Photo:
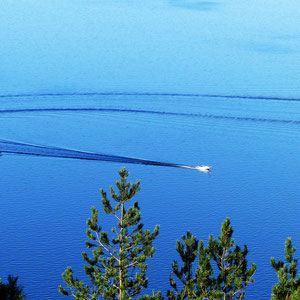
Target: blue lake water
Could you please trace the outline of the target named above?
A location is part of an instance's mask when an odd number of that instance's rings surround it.
[[[296,1],[269,1],[262,3],[258,1],[169,1],[115,2],[95,1],[28,1],[3,1],[0,5],[0,39],[4,41],[0,50],[0,139],[111,155],[190,165],[211,164],[212,174],[203,174],[193,170],[167,167],[6,154],[0,158],[1,170],[0,266],[2,279],[8,274],[18,275],[29,299],[65,299],[57,293],[57,285],[62,284],[61,273],[70,265],[77,275],[83,278],[81,253],[84,249],[86,223],[92,205],[100,207],[100,187],[106,189],[117,180],[117,170],[126,165],[132,181],[140,178],[142,191],[136,197],[140,204],[146,228],[161,224],[160,234],[155,244],[157,251],[149,266],[149,289],[166,290],[172,261],[176,258],[175,241],[189,230],[206,242],[209,234],[218,235],[224,218],[231,217],[236,242],[249,248],[248,260],[257,264],[256,282],[247,289],[246,299],[269,299],[276,276],[270,265],[270,257],[283,258],[284,240],[290,235],[300,254],[299,212],[300,204],[299,180],[300,118],[299,52],[300,46],[299,6]],[[110,219],[102,215],[99,222],[110,229]]]

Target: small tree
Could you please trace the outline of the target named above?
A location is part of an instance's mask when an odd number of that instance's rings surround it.
[[[21,300],[25,299],[25,295],[23,293],[23,287],[19,286],[17,282],[18,281],[18,277],[14,277],[10,275],[9,274],[7,281],[8,281],[6,284],[1,281],[1,278],[0,281],[0,300]]]
[[[78,279],[73,277],[73,271],[69,266],[62,276],[70,291],[68,292],[59,285],[60,293],[67,296],[71,295],[77,299],[114,299],[127,300],[139,294],[143,288],[147,287],[148,281],[146,277],[147,264],[145,264],[146,259],[153,256],[155,249],[152,244],[159,232],[159,226],[157,225],[152,233],[148,230],[143,230],[143,225],[140,221],[141,217],[140,209],[136,201],[132,207],[125,208],[127,202],[131,200],[140,189],[140,182],[133,183],[127,182],[128,173],[125,168],[119,170],[120,181],[116,181],[116,185],[119,191],[118,195],[112,187],[110,187],[111,197],[117,204],[113,207],[105,192],[101,188],[102,201],[104,212],[115,217],[118,225],[112,228],[113,237],[109,238],[108,233],[101,228],[98,224],[98,211],[92,206],[92,218],[87,221],[88,228],[87,233],[88,240],[86,243],[87,248],[92,248],[93,258],[89,258],[86,252],[81,253],[86,264],[84,269],[90,280],[91,284],[86,284]],[[144,296],[143,299],[159,299],[160,295],[153,292],[153,296]]]
[[[170,284],[174,291],[172,290],[167,292],[168,299],[178,299],[192,298],[193,294],[195,283],[193,279],[192,265],[197,257],[198,251],[198,241],[195,236],[193,236],[191,232],[187,232],[187,235],[182,237],[183,243],[177,240],[176,250],[180,256],[183,263],[183,267],[179,267],[177,261],[174,261],[172,265],[172,271],[170,277]],[[179,279],[180,285],[184,287],[179,292],[179,288],[176,283],[174,279],[174,274]]]
[[[184,243],[177,249],[185,266],[180,271],[176,262],[173,265],[173,272],[183,285],[183,289],[179,294],[172,273],[170,279],[170,284],[176,292],[168,291],[168,299],[209,299],[213,300],[220,299],[226,300],[237,299],[243,299],[245,295],[245,290],[250,283],[254,281],[253,277],[257,267],[253,263],[251,268],[247,270],[247,262],[246,257],[248,253],[246,244],[243,251],[238,245],[233,249],[235,244],[232,238],[233,230],[230,224],[230,220],[228,217],[223,223],[221,229],[221,234],[218,239],[214,239],[210,234],[209,239],[208,246],[204,248],[204,242],[200,241],[198,253],[195,249],[195,245],[199,242],[190,234],[187,235],[188,239],[183,237]],[[195,271],[195,275],[191,276],[191,266],[197,254],[199,254],[198,266]],[[193,253],[189,258],[184,254]],[[185,245],[186,251],[182,251]]]
[[[287,263],[280,261],[276,262],[275,258],[271,257],[271,266],[273,267],[277,274],[279,282],[273,286],[272,291],[272,300],[281,300],[285,299],[298,300],[300,299],[300,273],[297,279],[297,268],[298,260],[293,258],[293,255],[296,250],[292,245],[292,238],[287,238],[285,245],[285,259]]]

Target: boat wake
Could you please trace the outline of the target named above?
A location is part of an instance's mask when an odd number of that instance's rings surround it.
[[[15,98],[32,97],[36,97],[40,96],[45,97],[77,96],[155,96],[178,97],[188,97],[211,98],[215,98],[234,99],[257,100],[262,100],[285,101],[300,101],[300,98],[296,97],[286,97],[266,96],[240,95],[218,94],[211,94],[189,93],[159,93],[151,92],[147,93],[139,92],[73,92],[65,93],[42,93],[8,94],[4,94],[0,95],[0,98]]]
[[[187,165],[156,161],[137,158],[128,157],[88,152],[75,150],[56,147],[37,145],[18,142],[5,140],[0,139],[0,153],[6,153],[23,155],[27,155],[47,157],[65,158],[74,159],[115,162],[122,163],[139,164],[146,165],[159,166],[172,167],[193,169],[201,171],[206,173],[210,171],[210,166],[191,166]]]
[[[289,124],[300,125],[300,120],[293,120],[262,118],[233,116],[217,115],[208,114],[192,113],[175,112],[159,111],[150,110],[132,109],[104,108],[96,108],[88,107],[84,108],[80,108],[26,108],[4,109],[0,109],[0,114],[28,113],[49,112],[98,112],[121,113],[146,114],[159,115],[163,115],[176,116],[196,118],[213,119],[243,121],[261,122]]]

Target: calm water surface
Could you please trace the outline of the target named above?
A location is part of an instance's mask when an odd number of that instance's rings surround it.
[[[29,299],[64,299],[57,293],[57,286],[62,283],[61,274],[67,266],[72,266],[76,275],[83,278],[83,262],[80,254],[84,249],[86,223],[92,205],[100,207],[100,187],[107,189],[117,178],[117,170],[124,166],[131,172],[130,180],[142,179],[142,190],[137,196],[147,229],[161,224],[161,232],[155,244],[157,251],[149,266],[150,289],[167,290],[172,261],[176,258],[175,243],[188,229],[206,242],[209,234],[219,235],[221,223],[227,217],[231,218],[236,241],[239,245],[248,244],[250,263],[257,263],[256,281],[247,291],[247,299],[269,299],[276,276],[270,266],[270,257],[283,258],[284,241],[289,235],[300,252],[299,214],[300,202],[299,187],[300,101],[198,97],[188,97],[176,95],[145,95],[133,93],[187,93],[300,98],[299,81],[300,42],[299,9],[296,1],[285,2],[225,1],[114,2],[94,1],[29,1],[3,1],[0,5],[0,37],[4,42],[0,51],[0,95],[23,94],[28,96],[0,98],[0,139],[100,153],[192,165],[209,164],[213,166],[211,175],[189,170],[175,168],[28,156],[5,155],[0,158],[2,175],[0,181],[1,218],[0,251],[1,277],[11,274],[18,275]],[[129,92],[133,95],[66,95],[79,92]],[[106,229],[110,228],[110,219],[101,215],[100,221]],[[54,96],[40,95],[48,93],[58,94]]]

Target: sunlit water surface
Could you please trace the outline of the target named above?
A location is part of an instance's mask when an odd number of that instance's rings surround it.
[[[300,197],[299,193],[300,101],[187,96],[173,94],[188,93],[287,98],[299,98],[299,57],[300,41],[298,1],[269,1],[262,3],[258,1],[161,1],[130,2],[81,1],[6,1],[0,3],[0,37],[2,41],[0,53],[1,95],[28,94],[21,97],[1,97],[0,102],[0,139],[113,155],[190,165],[212,164],[212,174],[205,174],[192,170],[166,167],[5,154],[0,158],[1,170],[0,266],[2,279],[8,274],[18,275],[29,299],[64,299],[58,294],[57,286],[63,283],[61,274],[67,266],[72,266],[76,275],[83,278],[83,261],[80,254],[84,249],[86,223],[92,204],[101,208],[99,188],[107,189],[117,178],[117,170],[124,166],[131,172],[130,180],[141,179],[142,190],[137,196],[146,228],[154,228],[155,224],[161,224],[160,234],[155,243],[157,250],[149,266],[149,290],[167,290],[172,261],[176,258],[175,241],[189,230],[206,242],[209,234],[219,235],[221,223],[227,217],[231,218],[236,242],[249,248],[248,260],[257,264],[256,282],[247,289],[246,299],[269,299],[276,276],[270,265],[270,257],[283,258],[284,241],[289,235],[300,251],[299,215]],[[66,95],[79,92],[129,92],[133,95]],[[110,229],[110,219],[101,215],[100,222],[105,228]],[[135,93],[173,93],[169,95],[144,95]],[[39,95],[48,93],[58,94],[54,96]]]

